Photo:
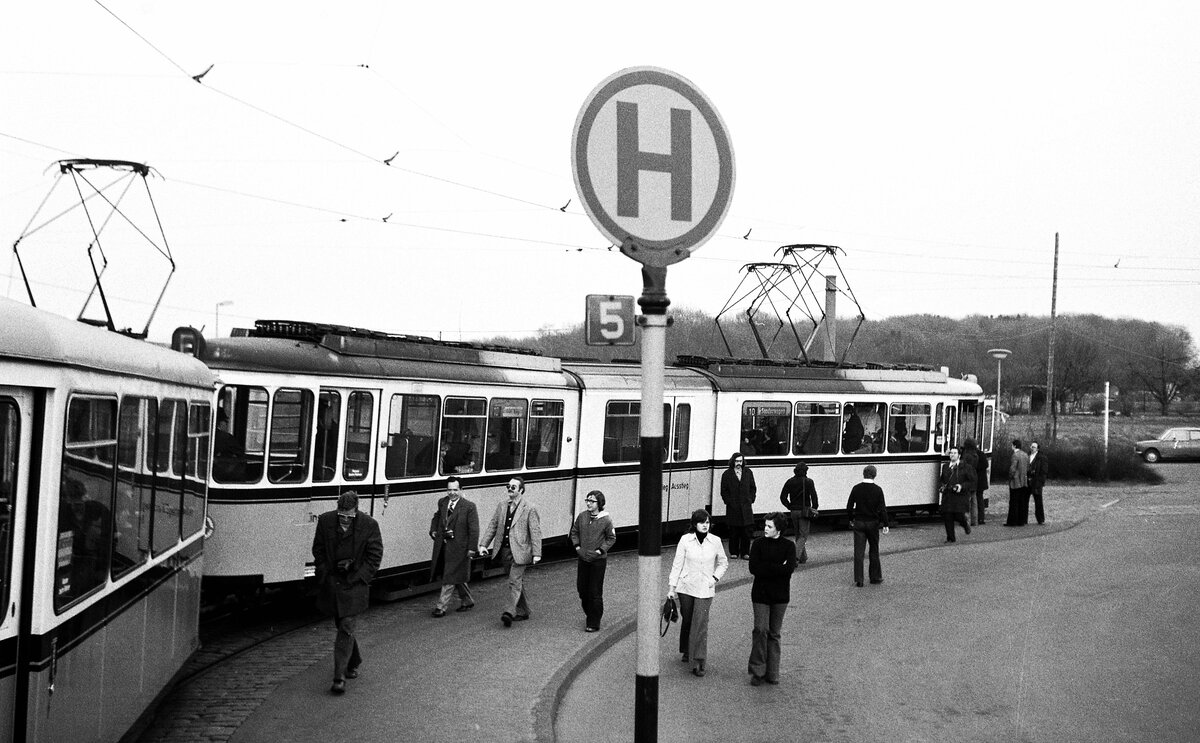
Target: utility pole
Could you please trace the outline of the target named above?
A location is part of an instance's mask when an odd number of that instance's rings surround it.
[[[1051,316],[1051,321],[1047,368],[1048,372],[1047,383],[1047,402],[1051,411],[1051,420],[1049,437],[1052,441],[1056,441],[1057,433],[1057,408],[1054,401],[1054,357],[1056,326],[1056,305],[1059,250],[1059,234],[1056,231],[1053,270]]]

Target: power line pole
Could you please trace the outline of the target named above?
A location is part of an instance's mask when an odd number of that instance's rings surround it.
[[[1051,428],[1049,436],[1052,441],[1056,441],[1057,433],[1057,410],[1054,395],[1054,355],[1056,328],[1056,304],[1059,249],[1059,235],[1056,231],[1053,270],[1051,316],[1051,321],[1047,368],[1047,403],[1050,407],[1051,413]]]

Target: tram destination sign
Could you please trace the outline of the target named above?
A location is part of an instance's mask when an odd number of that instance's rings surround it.
[[[729,134],[715,107],[695,85],[676,73],[656,67],[631,67],[610,75],[591,92],[578,114],[572,141],[572,171],[582,206],[600,232],[625,254],[646,266],[663,267],[682,261],[715,234],[727,214],[731,202],[735,177],[734,156]]]

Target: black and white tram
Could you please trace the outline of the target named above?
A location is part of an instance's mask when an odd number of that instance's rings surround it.
[[[200,362],[188,356],[0,298],[0,609],[0,741],[111,741],[124,735],[197,647],[204,515],[215,376]]]
[[[220,377],[209,508],[215,531],[206,544],[206,579],[246,588],[298,581],[311,574],[312,522],[348,488],[360,492],[362,506],[380,522],[386,547],[381,575],[422,572],[431,556],[427,530],[446,476],[457,473],[485,519],[503,496],[508,479],[520,474],[539,509],[545,538],[564,540],[588,490],[603,489],[618,530],[637,528],[641,368],[635,364],[566,361],[514,350],[299,322],[259,321],[249,335],[198,343],[195,350]],[[936,509],[936,476],[950,446],[972,435],[989,452],[995,408],[972,379],[954,379],[945,370],[877,365],[808,367],[796,363],[683,358],[665,372],[663,519],[670,526],[682,526],[695,508],[723,515],[719,479],[732,452],[744,453],[758,478],[757,514],[779,509],[778,493],[797,461],[809,461],[825,512],[837,513],[866,463],[876,464],[892,509]]]

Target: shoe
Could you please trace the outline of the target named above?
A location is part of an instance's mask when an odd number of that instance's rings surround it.
[[[878,579],[874,579],[870,580],[871,585],[872,584],[881,584],[884,582],[882,578]]]
[[[599,627],[585,627],[585,632],[589,633],[593,633],[599,631]]]
[[[346,690],[345,679],[335,679],[330,689],[331,693],[338,695],[344,694]]]
[[[690,660],[689,654],[686,652],[682,652],[681,662],[689,662]]]
[[[761,686],[765,682],[764,678],[760,676],[754,675],[751,679],[750,684],[753,686]]]
[[[769,684],[774,685],[778,685],[780,682],[778,678],[773,679],[769,678],[765,678],[766,682]]]
[[[504,612],[501,616],[501,621],[505,627],[511,627],[514,620],[514,618],[512,614],[508,612]]]
[[[467,604],[461,605],[454,610],[457,612],[463,612],[470,611],[474,606],[473,602],[472,604]]]
[[[858,587],[863,587],[863,585],[864,585],[862,581],[855,581],[855,585]]]
[[[947,537],[945,541],[948,543],[956,542],[956,539],[953,537]]]
[[[346,679],[355,679],[359,677],[359,673],[357,668],[349,668],[346,673]]]
[[[525,621],[529,619],[531,615],[525,614],[527,615],[517,615],[513,617],[513,621]]]
[[[440,618],[446,616],[446,610],[439,608],[435,608],[432,612],[432,616],[436,618]]]
[[[693,668],[691,672],[698,677],[705,677],[706,670],[698,666]]]

